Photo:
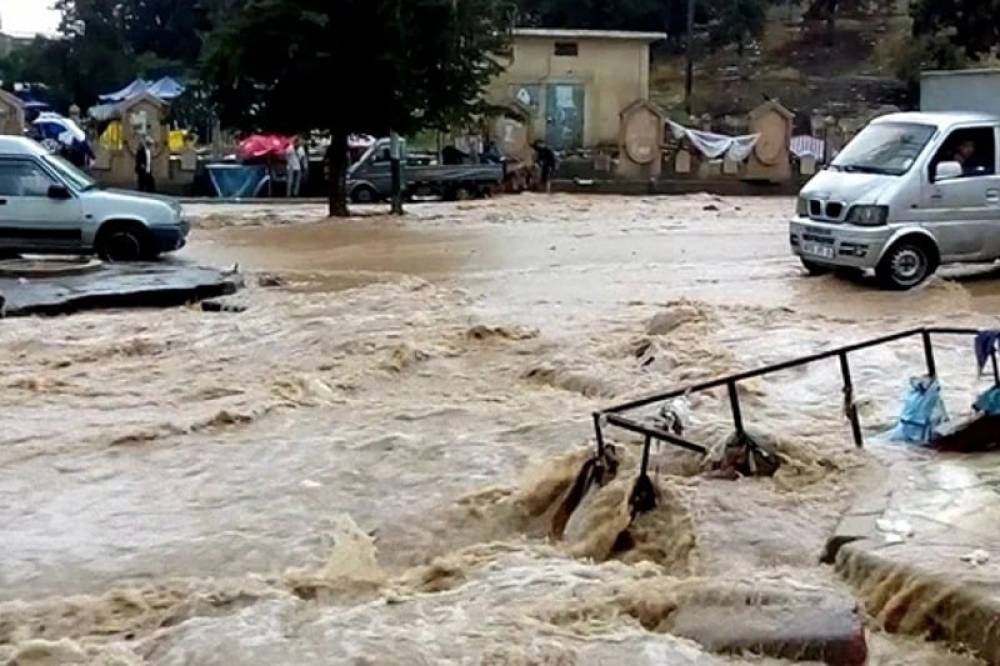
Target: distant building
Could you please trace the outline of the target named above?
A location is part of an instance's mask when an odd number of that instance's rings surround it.
[[[12,52],[16,49],[24,46],[28,44],[32,41],[31,37],[20,35],[13,35],[3,32],[2,16],[0,18],[0,57],[4,58],[9,57]]]
[[[491,103],[515,108],[528,117],[528,133],[533,140],[543,139],[558,151],[606,145],[618,145],[621,128],[621,114],[635,101],[649,99],[650,44],[666,38],[663,33],[550,29],[515,29],[513,41],[513,54],[506,71],[490,85],[487,95]]]

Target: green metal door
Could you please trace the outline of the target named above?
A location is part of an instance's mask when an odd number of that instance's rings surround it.
[[[585,91],[581,84],[550,84],[547,89],[546,106],[546,140],[549,146],[556,150],[568,150],[582,147],[583,138],[585,100]]]

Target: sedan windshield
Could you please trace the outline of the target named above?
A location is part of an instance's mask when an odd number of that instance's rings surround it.
[[[44,158],[49,167],[57,171],[60,176],[74,189],[78,191],[83,191],[94,189],[97,185],[96,181],[84,172],[60,156],[50,155],[46,155]]]
[[[903,175],[908,171],[935,133],[937,128],[928,125],[901,123],[876,123],[868,126],[850,142],[834,161],[832,166],[843,171],[895,175]]]

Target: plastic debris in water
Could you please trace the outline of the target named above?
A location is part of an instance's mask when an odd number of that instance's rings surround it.
[[[686,426],[690,422],[691,410],[690,399],[686,396],[682,396],[664,403],[659,411],[657,419],[657,425],[667,432],[673,432],[675,435],[682,436]]]
[[[961,561],[977,566],[983,565],[990,561],[990,553],[982,549],[978,549],[960,557]]]
[[[876,525],[877,529],[886,534],[885,539],[886,543],[902,543],[905,539],[914,535],[914,530],[911,524],[905,519],[893,519],[883,518],[876,521]]]

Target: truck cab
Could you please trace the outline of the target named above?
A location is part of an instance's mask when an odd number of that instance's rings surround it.
[[[796,215],[789,226],[792,250],[812,274],[840,268],[873,270],[883,285],[893,289],[910,289],[930,277],[942,263],[992,262],[1000,256],[1000,116],[965,112],[891,114],[874,120],[846,146],[829,167],[815,176],[799,193]]]
[[[91,177],[62,158],[51,154],[37,142],[21,137],[0,137],[0,255],[37,254],[98,254],[106,261],[131,261],[152,259],[162,253],[174,251],[184,247],[190,227],[183,219],[180,205],[169,198],[102,190]]]
[[[439,196],[446,199],[462,199],[486,194],[502,184],[505,169],[499,164],[436,164],[436,157],[412,154],[408,151],[405,141],[400,140],[400,146],[404,194],[408,196]],[[377,140],[348,171],[347,187],[351,200],[356,203],[371,203],[389,198],[392,193],[391,158],[390,139],[385,138]]]

